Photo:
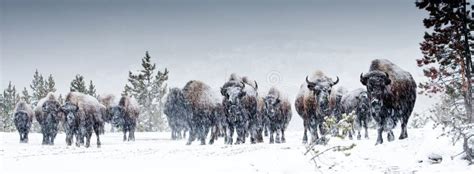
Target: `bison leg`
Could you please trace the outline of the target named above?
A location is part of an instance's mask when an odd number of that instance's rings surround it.
[[[94,127],[94,131],[97,139],[97,146],[99,149],[101,145],[100,136],[100,128],[98,127]]]
[[[124,127],[123,134],[123,141],[127,141],[127,136],[126,133],[127,135],[127,131]]]
[[[400,140],[404,139],[408,137],[407,130],[407,128],[408,116],[404,116],[402,119],[401,128],[401,133],[399,138]]]
[[[364,135],[365,133],[364,137],[367,139],[369,139],[368,132],[368,121],[364,121],[364,131],[365,129]]]
[[[274,139],[273,132],[274,134],[273,130],[270,129],[269,133],[270,137],[269,143],[272,144],[274,143]]]
[[[282,129],[281,132],[281,141],[282,143],[286,143],[285,134],[284,132],[286,131]]]
[[[382,134],[383,130],[382,126],[381,128],[380,126],[377,130],[377,135],[378,133],[376,143],[375,145],[382,144],[383,142]]]
[[[24,135],[23,139],[24,137],[23,141],[24,139],[24,143],[28,143],[28,136],[29,132],[25,132]]]
[[[228,139],[227,144],[232,145],[233,143],[233,136],[235,128],[234,126],[229,126],[229,128],[227,134],[228,134],[227,139],[227,141]]]
[[[237,140],[235,144],[240,144],[244,143],[245,139],[245,129],[244,131],[242,127],[238,127],[236,130],[237,134]]]
[[[304,123],[303,127],[304,125],[304,134],[302,139],[302,143],[305,144],[306,144],[308,140],[307,133],[308,128],[307,124],[308,124],[306,119],[305,118],[303,125]]]
[[[390,142],[394,140],[394,135],[392,130],[390,130],[387,134],[387,140]]]
[[[276,132],[275,141],[278,145],[279,144],[281,143],[280,134],[280,129],[277,129]]]
[[[189,131],[189,137],[187,142],[186,145],[191,145],[191,143],[195,140],[196,132],[194,128],[191,128]]]

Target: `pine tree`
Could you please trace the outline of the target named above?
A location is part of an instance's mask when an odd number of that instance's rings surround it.
[[[47,94],[45,87],[45,82],[43,76],[36,70],[31,84],[30,87],[32,90],[32,96],[31,101],[33,106],[36,106],[37,102],[42,98],[46,96]]]
[[[48,78],[49,79],[45,81],[45,88],[44,86],[46,93],[46,94],[50,92],[56,92],[55,83],[54,79],[51,73]]]
[[[20,96],[19,98],[19,94],[17,94],[15,86],[10,82],[9,83],[8,88],[4,90],[3,95],[2,113],[2,117],[0,121],[0,131],[11,131],[15,130],[14,124],[13,121],[13,114],[16,103],[19,102]]]
[[[443,93],[456,98],[463,98],[466,112],[465,119],[473,121],[472,106],[472,71],[471,51],[469,45],[470,36],[468,27],[474,22],[469,17],[469,11],[466,10],[465,0],[453,0],[449,1],[431,0],[421,0],[415,3],[418,8],[423,9],[429,12],[429,16],[423,20],[425,27],[431,31],[425,32],[424,41],[420,44],[420,48],[423,54],[423,58],[417,60],[418,67],[424,67],[424,75],[428,77],[428,81],[419,85],[423,93],[431,94],[432,93]]]
[[[22,92],[21,99],[26,102],[26,103],[31,104],[31,100],[32,96],[28,93],[28,91],[26,87],[25,86]]]
[[[89,86],[87,91],[87,95],[88,94],[96,98],[98,98],[97,94],[96,93],[95,85],[94,85],[92,80],[90,80]]]
[[[60,105],[63,105],[64,103],[64,99],[61,93],[58,98],[58,103],[59,101]]]
[[[71,85],[70,87],[70,91],[72,91],[84,93],[88,93],[88,91],[85,84],[84,77],[81,75],[77,74],[75,77],[75,79],[73,79],[70,85]]]
[[[158,70],[155,76],[156,64],[151,62],[151,58],[147,50],[142,60],[142,69],[136,73],[129,72],[128,84],[125,85],[124,90],[122,94],[131,96],[137,99],[137,101],[140,105],[141,109],[141,113],[139,118],[138,131],[160,131],[166,129],[166,124],[165,124],[162,112],[163,103],[162,101],[163,97],[166,93],[166,89],[167,87],[165,83],[168,79],[168,70],[165,68],[164,72]]]

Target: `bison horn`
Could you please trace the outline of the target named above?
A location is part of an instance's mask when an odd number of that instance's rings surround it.
[[[317,85],[313,82],[310,82],[308,79],[308,75],[306,78],[306,80],[307,84],[313,86]]]
[[[259,89],[258,88],[258,85],[256,81],[254,79],[255,86],[255,90]]]
[[[331,86],[336,85],[339,81],[339,77],[337,75],[336,77],[336,81],[333,82]]]
[[[360,75],[360,81],[365,87],[367,80],[364,76],[362,72]]]
[[[243,82],[241,82],[242,86],[242,89],[246,88],[245,87],[245,83]]]
[[[388,73],[386,71],[385,73],[386,77],[386,81],[385,84],[388,85],[392,82],[391,81]]]

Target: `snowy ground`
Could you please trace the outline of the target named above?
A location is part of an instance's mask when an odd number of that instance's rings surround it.
[[[409,139],[375,146],[375,132],[371,130],[371,139],[356,141],[331,139],[330,144],[326,147],[316,147],[321,150],[334,145],[347,145],[351,143],[357,144],[348,157],[339,152],[328,152],[316,160],[321,167],[316,168],[309,155],[304,157],[305,147],[300,143],[302,132],[287,132],[287,144],[262,144],[252,145],[248,144],[231,146],[224,145],[221,138],[215,145],[200,146],[196,142],[190,146],[186,146],[184,140],[178,141],[169,141],[169,133],[136,133],[136,142],[122,142],[122,135],[118,133],[108,133],[102,136],[102,148],[95,148],[95,140],[92,147],[87,149],[83,147],[66,146],[64,140],[64,134],[59,134],[55,146],[40,146],[41,135],[36,133],[30,135],[30,144],[19,144],[17,133],[0,133],[1,142],[0,153],[0,173],[50,173],[98,173],[102,172],[113,173],[143,172],[186,173],[190,172],[197,173],[345,173],[349,172],[362,173],[470,173],[474,170],[474,166],[467,166],[465,162],[458,159],[451,160],[450,155],[455,154],[459,149],[448,144],[446,139],[436,139],[437,133],[429,129],[418,129],[409,131]],[[431,164],[426,161],[426,155],[432,152],[438,153],[443,156],[443,162],[439,164]],[[421,164],[418,160],[424,160]]]

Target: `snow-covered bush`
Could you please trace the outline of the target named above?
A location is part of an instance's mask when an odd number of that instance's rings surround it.
[[[441,97],[441,102],[435,105],[430,111],[432,114],[431,118],[434,122],[434,128],[441,126],[443,133],[439,136],[445,136],[450,137],[453,144],[454,145],[459,142],[463,142],[463,151],[457,155],[465,154],[463,158],[467,160],[473,165],[474,151],[473,153],[474,143],[474,123],[470,123],[470,119],[466,116],[464,108],[462,99],[458,97],[454,97],[445,95]]]

